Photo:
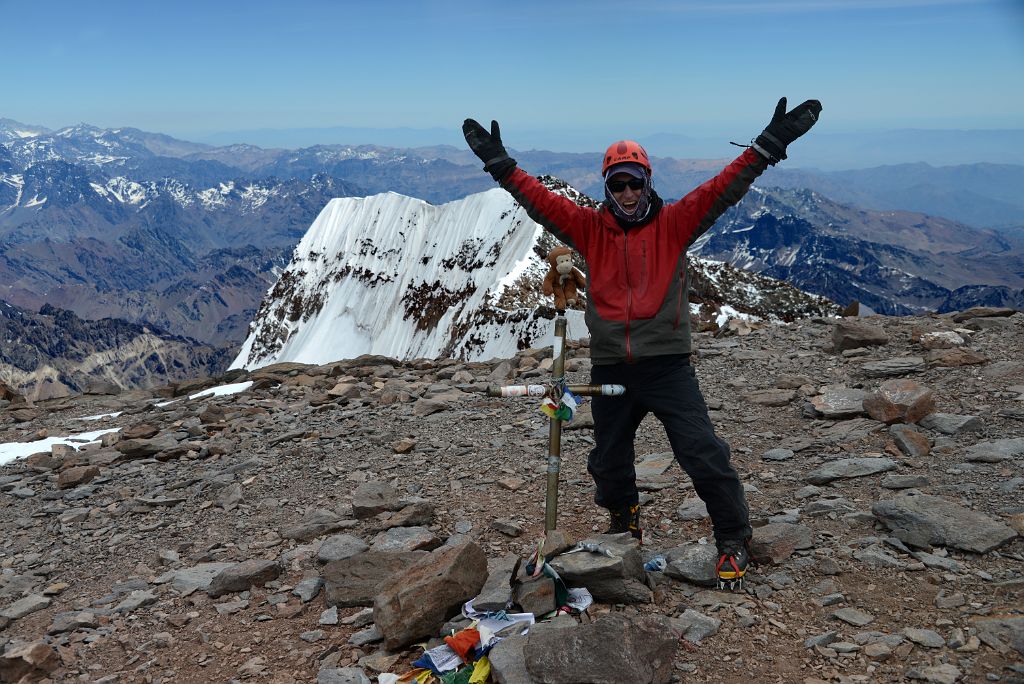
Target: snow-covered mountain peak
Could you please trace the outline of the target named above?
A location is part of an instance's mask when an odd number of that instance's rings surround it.
[[[504,311],[491,306],[516,285],[515,274],[542,267],[543,259],[533,249],[541,230],[504,190],[495,189],[439,206],[391,192],[360,198],[337,198],[328,203],[299,244],[287,269],[264,301],[235,366],[256,367],[284,359],[318,363],[365,354],[378,354],[401,358],[448,356],[477,359],[505,355],[546,334],[551,318],[538,320],[537,311]],[[581,311],[570,312],[577,334],[585,334]]]

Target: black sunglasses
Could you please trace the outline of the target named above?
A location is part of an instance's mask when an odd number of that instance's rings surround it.
[[[616,193],[624,191],[627,186],[634,191],[638,191],[643,189],[645,185],[645,180],[641,178],[632,178],[627,181],[619,180],[611,180],[607,181],[607,187],[611,192]]]

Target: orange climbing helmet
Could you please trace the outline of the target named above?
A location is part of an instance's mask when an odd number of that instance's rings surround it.
[[[605,153],[602,168],[602,175],[606,176],[609,168],[621,163],[634,163],[639,164],[646,169],[648,175],[651,175],[652,171],[647,153],[639,143],[629,140],[621,140],[609,146]]]

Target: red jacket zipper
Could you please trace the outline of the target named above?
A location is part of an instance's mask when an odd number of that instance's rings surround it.
[[[630,277],[629,263],[628,236],[624,231],[624,239],[623,243],[624,249],[625,271],[627,286],[627,301],[625,331],[625,343],[626,359],[627,363],[632,363],[632,358],[630,332],[631,311],[632,299],[632,285]]]

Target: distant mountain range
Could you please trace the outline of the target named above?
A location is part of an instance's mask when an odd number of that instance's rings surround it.
[[[218,374],[230,360],[228,351],[147,326],[134,325],[119,319],[83,320],[71,312],[44,305],[38,313],[0,302],[0,338],[5,342],[0,347],[0,380],[7,383],[31,400],[47,399],[97,389],[102,393],[140,387],[152,387],[195,377]]]
[[[0,119],[0,300],[34,312],[47,303],[86,319],[115,318],[170,331],[214,346],[238,349],[267,291],[278,285],[293,249],[325,206],[335,198],[395,192],[440,204],[495,188],[471,152],[463,148],[439,146],[415,150],[333,145],[287,150],[241,145],[214,147],[132,129],[105,130],[83,125],[54,131]],[[852,172],[818,173],[776,167],[768,170],[742,204],[730,211],[697,246],[699,254],[779,278],[843,304],[854,298],[889,313],[966,307],[975,304],[1024,305],[1023,243],[1010,227],[994,233],[923,212],[867,209],[869,201],[914,204],[934,195],[980,224],[1024,225],[1017,187],[1024,187],[1024,166],[981,164],[937,169],[923,165]],[[525,170],[549,173],[594,196],[601,196],[597,154],[514,152]],[[655,159],[655,183],[663,197],[676,198],[720,170],[724,160]]]
[[[922,163],[937,166],[967,165],[979,163],[1019,164],[1024,143],[1024,129],[986,130],[904,128],[891,130],[867,130],[836,132],[818,129],[795,145],[788,166],[829,170],[864,169],[877,166]],[[732,130],[715,135],[705,134],[653,133],[625,130],[608,132],[575,128],[571,130],[541,129],[522,129],[506,124],[502,128],[507,143],[519,150],[552,150],[599,153],[613,140],[625,137],[637,140],[656,156],[688,159],[701,158],[720,158],[729,154],[728,141],[747,142],[761,130]],[[319,145],[372,145],[396,148],[417,148],[446,145],[462,149],[461,121],[453,121],[451,126],[426,128],[325,127],[321,128],[240,130],[207,135],[200,140],[218,147],[247,143],[264,147],[297,149]],[[825,117],[830,112],[826,102]]]
[[[7,166],[22,168],[41,161],[58,159],[102,170],[106,176],[122,175],[137,181],[172,178],[194,187],[209,187],[236,179],[300,179],[319,174],[345,180],[367,193],[394,191],[438,204],[494,187],[465,145],[433,145],[414,148],[367,145],[314,145],[298,149],[262,148],[244,143],[215,147],[130,128],[104,129],[83,125],[53,131],[0,118],[0,174]],[[956,132],[903,131],[870,139],[858,171],[826,171],[807,169],[814,140],[801,140],[790,160],[765,172],[757,185],[812,189],[836,200],[871,209],[913,211],[950,218],[975,226],[1024,231],[1024,166],[1017,151],[1024,148],[1024,131],[978,131],[974,136],[982,147],[977,157],[1006,163],[975,163],[936,167],[925,163],[898,163],[869,168],[872,149],[897,149],[901,136],[932,144],[949,143]],[[693,149],[660,144],[649,149],[685,154],[683,158],[654,155],[655,185],[664,198],[678,198],[716,172],[736,149],[725,144]],[[512,150],[513,155],[530,173],[555,175],[595,198],[603,195],[599,173],[600,150],[583,153]],[[894,160],[920,159],[910,153]]]

